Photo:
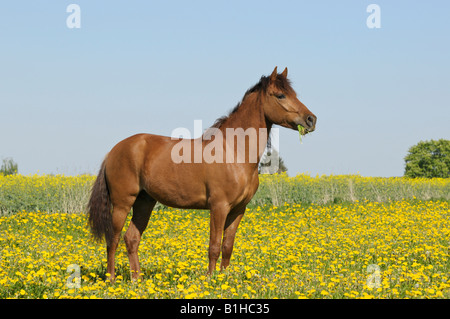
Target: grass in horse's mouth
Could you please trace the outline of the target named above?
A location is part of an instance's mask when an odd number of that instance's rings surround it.
[[[307,131],[303,126],[299,124],[298,127],[300,142],[302,142],[302,135],[304,135],[308,132]]]

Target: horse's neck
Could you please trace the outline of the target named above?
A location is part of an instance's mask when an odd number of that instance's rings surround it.
[[[237,110],[232,114],[229,117],[223,124],[221,128],[243,128],[244,130],[251,127],[258,129],[259,128],[267,128],[267,123],[266,123],[262,106],[262,101],[258,97],[258,93],[255,92],[250,94],[244,98]]]
[[[258,147],[258,164],[265,149],[272,125],[272,123],[266,121],[264,114],[261,98],[259,97],[257,91],[246,96],[237,110],[232,114],[229,117],[222,125],[220,128],[225,137],[227,127],[228,128],[236,129],[241,128],[245,131],[249,129],[255,129],[257,136],[257,145],[263,147]],[[260,143],[260,139],[264,139],[261,141],[262,145]]]

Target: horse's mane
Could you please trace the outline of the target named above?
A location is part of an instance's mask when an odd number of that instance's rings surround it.
[[[233,114],[236,113],[239,108],[246,97],[250,94],[255,92],[262,93],[266,93],[270,83],[270,76],[262,76],[259,82],[254,85],[254,86],[247,90],[242,99],[228,114],[217,119],[211,127],[212,128],[220,128],[225,121]],[[278,88],[284,92],[288,92],[292,90],[291,83],[284,75],[278,74],[276,79],[275,84]]]

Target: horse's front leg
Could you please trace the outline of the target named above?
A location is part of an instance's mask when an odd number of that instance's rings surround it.
[[[244,214],[246,207],[234,208],[228,215],[225,222],[223,239],[222,246],[222,252],[221,269],[226,269],[229,265],[233,249],[236,232],[240,222]]]
[[[215,270],[217,261],[220,255],[222,235],[229,210],[229,206],[225,204],[219,204],[217,205],[212,205],[210,213],[210,231],[209,254],[209,262],[208,273],[211,274]]]

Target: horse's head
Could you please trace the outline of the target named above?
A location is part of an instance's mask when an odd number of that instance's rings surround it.
[[[293,90],[287,77],[287,68],[280,74],[277,73],[277,68],[276,66],[272,73],[269,77],[264,77],[260,80],[264,80],[266,88],[262,93],[266,95],[263,101],[263,107],[266,119],[272,123],[285,127],[297,130],[299,125],[305,127],[304,134],[314,131],[316,122],[316,116],[298,99],[295,91]]]

